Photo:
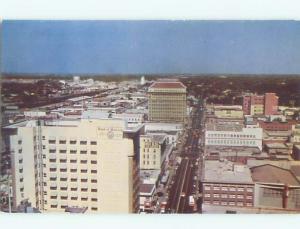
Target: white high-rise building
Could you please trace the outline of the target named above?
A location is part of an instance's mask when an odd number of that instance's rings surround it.
[[[73,82],[76,83],[80,82],[80,76],[73,76]]]
[[[9,126],[4,129],[9,134],[6,139],[9,143],[12,154],[13,187],[14,197],[14,208],[26,199],[34,206],[43,212],[64,212],[67,207],[75,207],[86,208],[88,212],[111,213],[133,213],[138,211],[138,196],[139,186],[138,163],[138,139],[140,128],[127,130],[124,121],[112,119],[103,120],[91,119],[84,119],[73,121],[28,121]]]

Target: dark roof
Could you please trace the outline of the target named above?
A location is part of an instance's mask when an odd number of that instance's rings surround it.
[[[292,185],[296,185],[296,186],[300,185],[300,183],[293,174],[290,170],[285,169],[272,165],[267,164],[265,165],[257,166],[250,169],[252,174],[252,178],[254,182],[273,183],[283,184]]]
[[[149,87],[152,88],[185,88],[183,89],[187,88],[180,82],[155,82]]]
[[[140,193],[152,193],[153,190],[155,186],[154,184],[141,184],[140,187]]]

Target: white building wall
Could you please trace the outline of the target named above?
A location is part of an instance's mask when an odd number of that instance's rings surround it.
[[[262,149],[262,129],[260,128],[243,128],[242,131],[238,132],[230,131],[206,131],[205,134],[205,145],[210,146],[237,146],[254,147],[258,147],[261,151]]]

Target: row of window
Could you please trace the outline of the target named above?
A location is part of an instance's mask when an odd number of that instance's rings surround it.
[[[216,194],[205,194],[204,197],[208,198],[212,197],[217,198],[225,198],[236,199],[234,198],[240,199],[244,199],[246,196],[246,199],[251,200],[252,200],[253,197],[249,195],[248,196],[240,195],[232,195],[222,194],[218,194],[214,193]]]
[[[50,168],[50,170],[49,168],[50,172],[56,172],[58,171],[57,168]],[[65,168],[60,168],[59,171],[62,172],[67,172],[67,169]],[[88,173],[88,170],[86,169],[81,169],[80,172],[83,173]],[[75,169],[70,169],[71,174],[72,173],[75,173],[79,170]],[[97,173],[97,170],[91,170],[91,173]]]
[[[148,160],[150,156],[148,155],[150,154],[144,155],[146,154],[143,154],[143,158],[146,159],[147,158]],[[152,158],[155,159],[156,159],[156,154],[152,155]]]
[[[212,187],[208,185],[205,185],[204,188],[204,190],[210,191],[208,190],[220,191],[220,190],[225,191],[229,191],[236,192],[234,191],[243,192],[246,190],[248,192],[253,192],[253,188],[236,187],[231,187],[221,186],[223,187],[218,186],[214,186]]]
[[[57,186],[52,186],[51,185],[50,190],[55,191],[59,189],[57,187]],[[60,187],[60,189],[58,190],[62,191],[68,191],[68,187]],[[88,188],[81,188],[80,191],[83,192],[88,192]],[[78,189],[76,188],[70,188],[70,191],[78,191]],[[93,188],[92,187],[91,192],[98,192],[98,190]]]
[[[72,182],[77,182],[79,179],[77,178],[70,178],[69,180]],[[50,177],[50,181],[57,181],[57,177]],[[80,179],[80,180],[81,182],[86,183],[88,182],[88,179],[87,179],[83,178],[85,179]],[[68,178],[60,178],[60,181],[68,181]],[[89,182],[93,183],[97,183],[97,180],[95,179],[91,179],[91,181]]]
[[[76,159],[70,159],[69,162],[73,164],[76,163],[80,162],[80,164],[87,164],[88,162],[88,160],[80,160],[80,161]],[[59,162],[62,163],[67,163],[67,159],[60,159]],[[54,163],[58,161],[55,159],[49,159],[49,162]],[[96,160],[92,160],[91,159],[90,164],[97,164],[97,161]]]
[[[237,202],[230,202],[220,201],[222,202],[218,201],[213,201],[212,203],[209,201],[204,201],[204,204],[210,205],[209,204],[217,205],[228,206],[228,205],[231,206],[243,206],[252,207],[253,205],[254,204],[247,202],[249,203]]]
[[[58,199],[58,196],[56,195],[54,195],[49,197],[51,198],[49,199],[56,200]],[[63,200],[68,200],[68,197],[69,196],[61,196],[60,199]],[[77,196],[73,196],[69,198],[71,200],[78,200],[78,197]],[[88,201],[88,198],[86,197],[81,197],[80,200],[83,201]],[[97,202],[99,200],[96,198],[91,198],[92,203],[93,202]]]
[[[217,133],[211,134],[209,132],[208,137],[221,137],[236,138],[255,138],[255,135],[240,134],[221,134]]]
[[[208,142],[210,144],[231,144],[246,145],[255,145],[255,141],[241,140],[225,140],[213,139],[209,139]]]
[[[74,149],[73,149],[68,152],[71,154],[77,154],[78,151]],[[63,149],[61,149],[57,152],[65,154],[66,152],[67,154],[67,150]],[[86,154],[89,152],[86,150],[80,150],[80,152],[79,150],[80,154]],[[51,149],[50,148],[49,153],[55,153],[58,151],[55,149]],[[97,151],[95,151],[91,150],[90,153],[92,155],[97,155]]]
[[[147,165],[145,164],[149,165],[150,163],[151,162],[147,160],[146,162],[144,159],[143,164],[143,165]],[[152,161],[152,165],[156,165],[156,161]]]
[[[71,140],[70,139],[69,144],[73,145],[77,144],[78,141],[80,145],[87,145],[88,142],[86,141],[81,141]],[[65,140],[60,140],[59,139],[58,144],[67,144],[67,141]],[[55,144],[58,142],[55,140],[49,140],[48,143],[51,144]],[[97,145],[97,141],[90,141],[90,145]]]

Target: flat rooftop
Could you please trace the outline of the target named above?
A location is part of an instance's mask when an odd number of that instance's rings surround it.
[[[187,87],[184,84],[178,81],[173,81],[175,82],[155,82],[148,88],[152,88],[156,89],[157,88],[161,89],[165,88],[172,89],[184,89]]]
[[[245,184],[253,184],[253,181],[252,181],[250,169],[245,165],[235,164],[232,162],[226,160],[222,161],[214,161],[206,160],[205,163],[204,167],[205,167],[203,183],[204,182],[228,183]]]

